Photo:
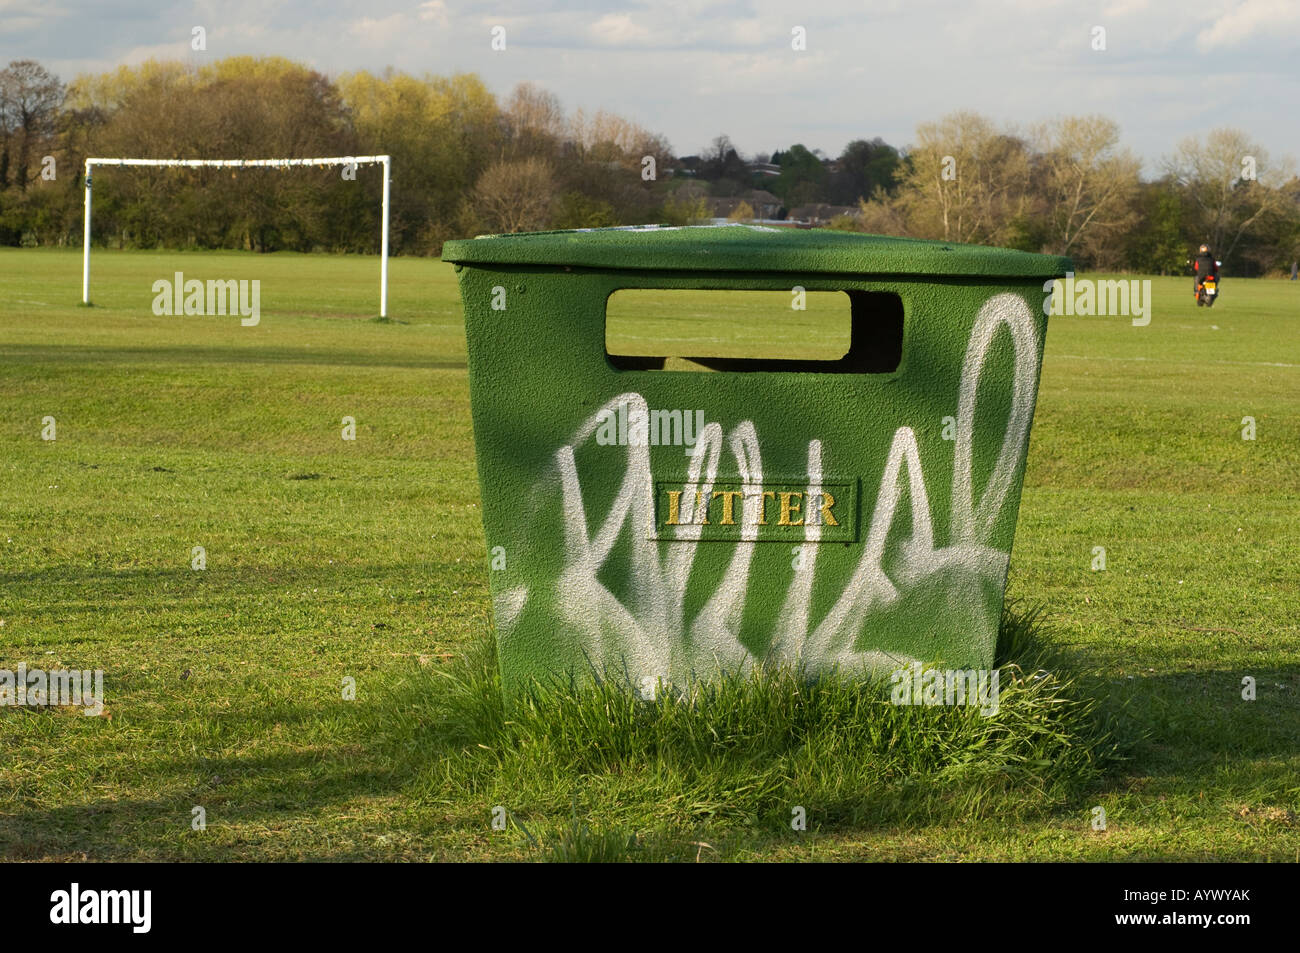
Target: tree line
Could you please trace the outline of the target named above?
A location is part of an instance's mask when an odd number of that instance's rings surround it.
[[[1260,274],[1285,269],[1300,255],[1300,184],[1289,161],[1272,162],[1263,146],[1231,128],[1180,141],[1150,179],[1120,142],[1118,125],[1103,116],[1065,116],[1024,129],[1006,128],[976,113],[958,112],[918,126],[914,143],[902,149],[877,138],[854,140],[835,158],[799,143],[746,157],[723,135],[699,155],[675,156],[665,138],[611,112],[565,111],[553,93],[526,83],[499,99],[473,74],[415,76],[397,71],[347,73],[333,78],[285,58],[230,57],[207,65],[152,61],[64,82],[33,60],[14,61],[0,72],[0,244],[67,245],[81,242],[83,167],[85,157],[236,158],[392,154],[391,247],[394,254],[437,255],[444,240],[480,233],[663,222],[685,224],[710,220],[717,200],[733,198],[742,218],[774,196],[783,211],[818,203],[839,211],[830,227],[1069,254],[1080,267],[1180,274],[1192,249],[1207,241],[1234,274]],[[107,168],[96,171],[94,241],[116,247],[178,247],[355,252],[378,251],[380,181],[376,169],[270,169]]]

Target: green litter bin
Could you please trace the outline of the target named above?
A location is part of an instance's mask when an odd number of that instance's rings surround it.
[[[642,691],[771,663],[802,666],[811,676],[834,669],[885,672],[918,663],[964,669],[992,667],[1038,381],[1051,283],[1071,269],[1070,259],[984,247],[837,232],[737,226],[614,228],[491,236],[447,242],[442,257],[456,264],[466,319],[470,395],[501,672],[507,695],[537,679],[614,678]],[[656,358],[610,355],[606,345],[606,301],[622,289],[783,291],[795,307],[800,292],[839,292],[848,298],[848,347],[835,358],[698,359],[689,370]],[[775,325],[764,317],[743,332],[760,341]]]

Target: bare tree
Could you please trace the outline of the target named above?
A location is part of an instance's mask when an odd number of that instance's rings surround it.
[[[509,233],[542,229],[549,225],[555,200],[554,169],[550,162],[535,156],[523,159],[499,161],[488,167],[479,179],[472,192],[473,206],[479,218],[491,231]]]
[[[671,159],[670,151],[662,137],[651,133],[639,125],[616,114],[600,111],[590,115],[579,108],[570,119],[568,133],[570,143],[578,160],[623,165],[631,168],[637,166],[645,155],[655,156],[658,163],[663,164]]]
[[[1089,239],[1100,239],[1131,224],[1135,214],[1132,208],[1138,186],[1139,162],[1129,151],[1119,148],[1120,130],[1115,122],[1099,115],[1061,118],[1041,125],[1036,131],[1039,154],[1037,163],[1040,180],[1038,191],[1043,198],[1053,251],[1061,255],[1075,251]]]
[[[1203,144],[1193,136],[1183,140],[1174,155],[1166,160],[1167,170],[1198,214],[1200,228],[1217,254],[1227,260],[1244,236],[1267,215],[1278,210],[1288,199],[1281,186],[1293,173],[1289,163],[1270,165],[1265,149],[1249,140],[1244,132],[1229,127],[1211,130]]]
[[[968,112],[958,112],[918,126],[918,143],[909,154],[909,169],[904,173],[899,199],[914,234],[956,242],[998,242],[1005,238],[1010,224],[1024,213],[1030,199],[1030,155],[1028,145],[1016,136],[998,131],[987,118]]]
[[[33,60],[14,60],[0,74],[0,144],[4,148],[0,160],[0,188],[7,187],[10,169],[13,173],[13,180],[21,191],[26,189],[33,146],[54,134],[58,111],[64,100],[65,88],[59,79]]]
[[[859,200],[859,214],[853,219],[853,230],[876,234],[909,237],[921,237],[913,229],[902,201],[878,188],[869,199]]]
[[[513,90],[502,114],[506,128],[505,142],[510,159],[537,156],[548,157],[554,155],[565,132],[565,117],[558,98],[553,94],[530,83],[519,83]]]

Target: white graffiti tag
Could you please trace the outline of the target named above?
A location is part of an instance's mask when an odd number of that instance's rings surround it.
[[[763,467],[758,436],[752,421],[741,421],[726,435],[716,421],[703,427],[691,456],[681,496],[681,525],[673,526],[674,538],[666,547],[654,538],[654,493],[649,446],[629,444],[623,481],[600,526],[591,534],[575,455],[609,413],[625,403],[630,412],[648,413],[646,400],[635,392],[612,397],[554,455],[564,502],[564,559],[553,596],[559,623],[572,629],[592,659],[620,659],[630,672],[664,678],[715,669],[744,670],[757,660],[740,641],[740,625],[758,533]],[[1003,293],[989,299],[977,314],[962,368],[954,450],[951,528],[947,545],[937,548],[929,496],[914,429],[901,425],[894,432],[858,566],[825,616],[814,626],[810,617],[818,545],[804,545],[804,566],[793,574],[774,628],[768,658],[800,663],[810,672],[839,668],[893,668],[916,660],[875,650],[859,651],[854,646],[870,615],[899,601],[901,594],[937,573],[948,573],[968,591],[1004,580],[1009,554],[988,544],[1012,488],[1028,440],[1038,369],[1038,341],[1032,312],[1019,296]],[[745,488],[740,535],[720,583],[692,619],[685,618],[685,595],[698,545],[703,529],[690,512],[694,500],[709,500],[725,447]],[[1016,356],[1010,411],[996,465],[977,500],[971,472],[976,400],[982,370],[998,331],[1008,329]],[[599,573],[624,533],[630,541],[629,561],[622,573],[632,585],[620,600],[600,580]],[[497,594],[497,625],[508,635],[529,596],[524,586]],[[884,572],[886,543],[902,503],[911,511],[911,534]],[[827,449],[815,438],[807,446],[807,486],[810,499],[820,493]],[[817,544],[823,527],[812,520],[804,527],[805,542]]]

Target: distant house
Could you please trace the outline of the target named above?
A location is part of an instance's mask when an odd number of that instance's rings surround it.
[[[727,219],[732,215],[744,200],[738,196],[728,198],[711,198],[707,200],[711,215],[715,219]]]
[[[751,162],[747,164],[752,175],[770,177],[778,177],[781,173],[781,169],[779,165],[769,162]]]
[[[779,219],[782,206],[780,198],[765,190],[751,190],[739,196],[723,198],[712,198],[708,200],[712,216],[716,219],[727,220],[743,202],[752,209],[754,218],[760,220]]]
[[[856,206],[843,206],[820,203],[814,203],[797,207],[790,210],[787,217],[792,221],[811,227],[817,227],[827,225],[834,219],[841,216],[857,217],[860,213],[860,209]]]
[[[775,195],[765,190],[751,190],[744,198],[755,211],[756,219],[775,219],[781,217],[782,203],[781,199]]]

